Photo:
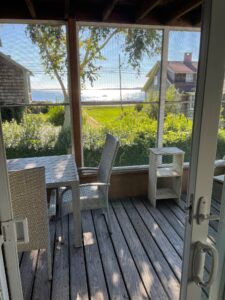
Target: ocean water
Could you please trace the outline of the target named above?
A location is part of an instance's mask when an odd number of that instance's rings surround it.
[[[120,101],[120,90],[116,89],[104,90],[98,90],[92,89],[94,90],[82,90],[81,93],[81,100],[82,102],[89,101]],[[63,94],[61,90],[32,90],[32,100],[35,101],[50,101],[56,103],[64,102],[64,99]],[[121,92],[123,101],[143,101],[145,97],[144,92],[140,89],[130,90],[132,89],[128,90],[122,90]]]

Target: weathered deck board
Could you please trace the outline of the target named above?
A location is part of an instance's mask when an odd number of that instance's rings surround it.
[[[47,269],[47,255],[46,250],[40,250],[39,252],[36,271],[34,284],[32,296],[32,299],[50,299],[51,293],[51,288],[52,282],[48,280]],[[52,258],[53,256],[53,250],[55,241],[55,237],[56,223],[53,221],[51,221],[50,224],[51,245]]]
[[[113,208],[116,215],[121,228],[123,229],[124,236],[127,242],[129,248],[131,252],[136,265],[145,287],[148,294],[151,299],[169,299],[165,292],[156,272],[155,271],[153,266],[142,246],[142,245],[135,231],[132,226],[128,217],[126,213],[122,208],[120,203],[113,203]]]
[[[117,221],[115,214],[112,211],[111,216],[111,220],[113,232],[112,235],[112,239],[120,266],[123,274],[125,283],[129,294],[130,299],[149,299],[145,288],[141,278],[137,269],[131,253],[125,239],[124,238],[122,230]]]
[[[184,235],[184,225],[180,220],[176,218],[172,212],[165,204],[161,203],[159,203],[157,208],[159,209],[159,210],[164,216],[174,229],[180,237],[181,238],[183,239]]]
[[[73,248],[73,215],[65,216],[63,220],[63,226],[64,244],[60,244],[57,239],[61,234],[61,224],[59,219],[50,221],[50,227],[53,263],[53,280],[48,282],[47,273],[47,259],[46,250],[36,250],[19,254],[20,268],[24,295],[24,299],[64,299],[79,300],[132,299],[136,300],[143,299],[169,299],[174,300],[179,299],[179,295],[183,249],[185,211],[184,206],[185,202],[182,200],[179,207],[174,201],[160,201],[155,208],[151,207],[148,201],[141,199],[123,199],[112,203],[111,211],[113,235],[109,234],[107,223],[100,210],[82,212],[82,225],[84,241],[83,246],[79,248]],[[208,230],[212,240],[215,240],[217,232],[211,225]],[[206,261],[206,274],[210,267],[210,256]],[[213,206],[212,212],[215,213],[218,209],[219,203]]]
[[[152,217],[151,215],[145,207],[140,201],[135,200],[133,201],[134,203],[136,208],[149,231],[154,239],[154,240],[160,249],[163,249],[163,254],[170,266],[174,271],[179,281],[181,280],[181,276],[182,262],[181,258],[179,256],[159,226]]]
[[[120,300],[128,298],[128,295],[119,266],[113,247],[110,236],[109,236],[106,222],[103,213],[102,215],[102,210],[96,210],[92,212],[93,216],[96,232],[97,238],[98,241],[100,254],[101,254],[102,262],[105,272],[105,276],[108,287],[109,294],[111,299],[116,299]]]
[[[164,216],[164,215],[160,213],[160,211],[156,208],[152,207],[149,202],[145,201],[144,204],[148,210],[152,217],[153,217],[164,233],[169,239],[171,243],[181,258],[183,255],[183,240],[177,233],[168,221]]]
[[[64,216],[63,219],[63,227],[61,230],[61,223],[59,219],[56,222],[56,239],[58,239],[59,235],[60,237],[62,232],[63,234],[63,244],[56,240],[54,251],[53,273],[52,286],[52,293],[51,297],[53,300],[62,299],[69,299],[69,292],[70,294],[69,287],[69,256],[68,233],[68,216]]]
[[[88,300],[89,298],[87,282],[86,269],[84,257],[84,251],[83,247],[77,248],[76,249],[73,245],[73,224],[74,226],[72,214],[70,214],[69,217],[69,240],[70,262],[70,291],[71,299],[76,300]]]
[[[30,300],[32,296],[33,286],[33,285],[35,278],[35,273],[37,264],[38,256],[38,250],[34,250],[30,252],[24,252],[21,263],[20,267],[21,277],[23,292],[24,300]]]
[[[88,282],[90,291],[90,295],[91,299],[101,300],[108,299],[108,292],[103,269],[100,255],[96,238],[95,230],[93,222],[92,217],[91,211],[86,211],[82,213],[82,222],[84,242],[85,255],[86,259],[86,263],[88,278]]]
[[[137,211],[129,201],[123,201],[125,209],[130,217],[130,219],[133,225],[145,250],[152,262],[169,296],[173,299],[179,299],[179,294],[180,290],[179,287],[179,283],[174,274],[167,261],[164,257],[161,251],[146,227],[143,221],[140,217]]]

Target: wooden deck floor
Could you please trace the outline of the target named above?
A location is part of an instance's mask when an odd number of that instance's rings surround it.
[[[101,210],[86,211],[82,213],[83,247],[78,249],[73,248],[73,224],[72,215],[65,216],[63,222],[63,229],[65,240],[63,246],[56,240],[61,231],[59,219],[50,223],[53,263],[53,281],[47,281],[47,259],[45,250],[26,252],[19,256],[24,299],[41,299],[45,300],[52,299],[103,299],[154,299],[179,299],[179,294],[181,274],[185,215],[183,200],[179,206],[172,201],[161,201],[156,209],[151,207],[148,202],[140,199],[124,199],[120,201],[112,202],[112,222],[113,234],[109,235],[107,224]],[[209,234],[209,239],[214,242],[216,235],[217,223],[213,222],[210,227]],[[213,201],[212,212],[216,213],[219,209],[219,202]],[[207,262],[206,271],[209,266]]]

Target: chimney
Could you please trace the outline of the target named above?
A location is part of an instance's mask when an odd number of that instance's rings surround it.
[[[187,52],[185,53],[184,54],[184,63],[189,64],[192,62],[192,53],[191,52]]]

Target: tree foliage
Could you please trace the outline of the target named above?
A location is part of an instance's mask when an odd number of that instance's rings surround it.
[[[94,81],[98,78],[101,67],[101,61],[106,60],[103,54],[103,50],[112,38],[124,39],[122,50],[127,59],[127,62],[139,73],[142,60],[145,55],[151,56],[159,53],[161,46],[161,32],[156,30],[143,29],[123,28],[100,27],[94,26],[81,26],[79,31],[80,63],[80,68],[81,84],[84,85],[88,81],[93,85]],[[38,46],[39,51],[46,74],[56,78],[59,82],[64,93],[64,97],[67,97],[63,79],[66,74],[67,58],[66,35],[65,27],[50,25],[31,24],[26,27],[26,32],[34,44]]]

